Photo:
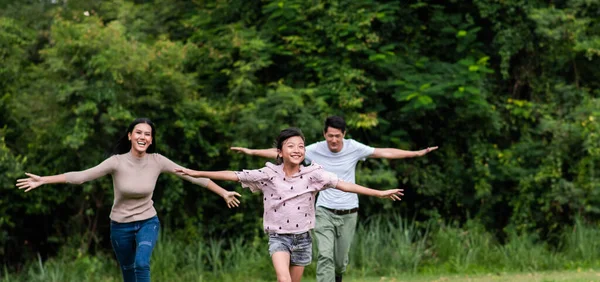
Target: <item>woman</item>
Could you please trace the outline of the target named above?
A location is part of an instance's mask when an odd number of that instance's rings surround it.
[[[399,200],[403,190],[398,188],[384,191],[375,190],[351,183],[342,181],[334,174],[326,171],[318,164],[303,165],[305,152],[304,143],[304,136],[298,128],[289,128],[281,131],[276,141],[277,155],[277,165],[267,163],[266,167],[256,170],[245,170],[240,172],[226,171],[211,172],[190,170],[179,168],[175,172],[183,175],[241,182],[242,186],[254,192],[259,190],[263,192],[264,212],[263,224],[265,232],[269,233],[269,250],[276,273],[278,281],[300,281],[305,267],[311,263],[312,257],[312,239],[309,231],[314,228],[315,216],[315,195],[320,190],[334,187],[343,191]]]
[[[110,216],[111,222],[111,242],[122,271],[124,282],[143,281],[150,281],[150,258],[158,236],[160,225],[153,203],[152,198],[158,176],[163,172],[173,173],[177,169],[183,168],[161,155],[155,152],[155,126],[149,119],[140,118],[133,121],[129,126],[126,133],[117,143],[112,156],[97,166],[84,171],[70,172],[58,175],[42,176],[26,173],[30,177],[17,180],[17,186],[27,192],[44,184],[64,183],[81,184],[109,174],[113,176],[114,200]],[[196,178],[180,176],[193,183],[205,187],[223,197],[229,208],[239,206],[238,193],[225,190],[207,178]]]

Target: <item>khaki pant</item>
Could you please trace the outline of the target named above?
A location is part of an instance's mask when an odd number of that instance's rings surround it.
[[[335,282],[335,276],[345,272],[348,262],[348,254],[354,235],[357,222],[357,213],[342,215],[337,215],[322,207],[317,207],[316,212],[316,219],[314,232],[317,245],[318,254],[317,269],[317,282]]]

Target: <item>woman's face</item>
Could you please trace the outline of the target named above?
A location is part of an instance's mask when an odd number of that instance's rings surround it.
[[[304,140],[299,136],[295,136],[287,139],[283,142],[282,147],[279,153],[281,155],[284,164],[291,164],[298,165],[302,163],[304,159],[305,153]]]
[[[148,148],[152,143],[152,129],[150,125],[145,123],[138,123],[134,128],[131,133],[128,134],[129,139],[131,142],[131,148],[133,152],[140,153],[145,153]]]

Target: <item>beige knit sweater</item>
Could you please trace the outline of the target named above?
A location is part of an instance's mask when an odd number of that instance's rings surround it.
[[[73,172],[69,172],[65,174],[67,183],[78,184],[93,180],[108,174],[111,174],[113,178],[114,196],[114,201],[110,217],[114,221],[122,223],[144,220],[152,217],[156,215],[156,211],[153,205],[152,197],[156,184],[159,175],[164,172],[175,174],[174,170],[181,167],[167,158],[159,154],[145,154],[142,158],[138,158],[129,153],[119,155],[114,155],[95,167],[83,171]],[[205,178],[197,178],[177,175],[180,177],[195,184],[200,185],[204,187],[208,184],[209,180]]]

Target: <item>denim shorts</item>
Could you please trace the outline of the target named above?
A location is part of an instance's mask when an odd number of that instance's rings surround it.
[[[290,254],[290,264],[298,266],[308,266],[312,261],[312,238],[310,232],[309,231],[299,234],[285,234],[269,233],[269,252],[271,256],[276,252],[286,252]]]

